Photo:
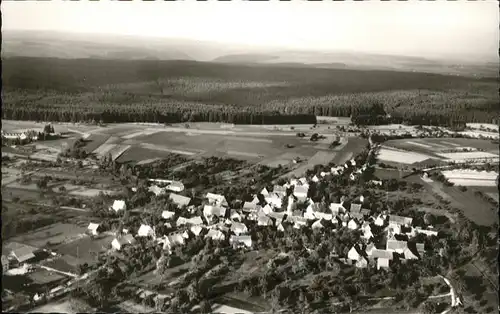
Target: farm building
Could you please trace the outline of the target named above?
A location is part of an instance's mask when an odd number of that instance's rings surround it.
[[[10,252],[10,256],[14,258],[18,265],[20,265],[29,261],[35,258],[35,257],[34,253],[39,249],[30,246],[26,246],[24,245],[20,247],[15,249]]]
[[[216,206],[206,205],[205,205],[203,209],[203,214],[206,219],[209,223],[212,221],[213,217],[225,217],[226,213],[226,208]]]
[[[214,229],[210,229],[208,233],[205,236],[205,238],[211,238],[214,240],[221,240],[221,241],[225,239],[225,237],[224,233],[219,230]]]
[[[175,216],[175,212],[164,210],[162,213],[162,218],[165,219],[170,219],[174,217]]]
[[[191,200],[191,198],[180,195],[174,193],[170,193],[169,198],[172,202],[173,203],[180,207],[187,206],[190,204]]]
[[[386,250],[396,252],[401,254],[402,253],[407,249],[407,242],[405,241],[401,241],[390,239],[388,239],[386,245]]]
[[[139,229],[137,235],[140,237],[147,237],[151,236],[154,237],[154,230],[150,227],[152,226],[142,224]]]
[[[101,230],[100,224],[94,223],[90,223],[87,229],[88,232],[92,235],[97,236]]]
[[[111,244],[113,248],[117,250],[121,250],[122,247],[126,245],[135,243],[135,239],[131,234],[127,234],[123,236],[118,238],[116,238],[114,239]]]
[[[303,200],[307,198],[308,192],[308,187],[296,185],[293,192],[294,196],[298,198],[299,199]]]
[[[176,181],[171,181],[165,188],[168,190],[176,192],[182,192],[184,189],[185,188],[182,182]]]
[[[209,193],[207,193],[206,198],[207,198],[210,205],[223,206],[228,206],[227,200],[226,200],[225,196],[217,194]]]
[[[116,212],[123,210],[126,210],[126,205],[125,201],[121,200],[115,200],[110,210],[114,210]]]
[[[238,236],[231,236],[230,239],[230,244],[238,246],[245,246],[249,248],[253,247],[252,246],[252,240],[250,236],[248,235],[242,235]]]
[[[390,260],[386,258],[378,258],[377,263],[377,270],[378,270],[382,268],[389,268],[389,264]]]
[[[411,225],[413,220],[412,218],[394,215],[390,215],[389,218],[389,224],[392,225],[402,225],[409,226]]]

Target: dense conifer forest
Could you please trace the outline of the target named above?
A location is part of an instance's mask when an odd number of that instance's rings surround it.
[[[3,62],[3,119],[78,122],[159,122],[164,123],[187,122],[226,122],[240,124],[281,124],[316,123],[316,116],[333,116],[352,117],[357,124],[395,123],[445,125],[467,122],[493,123],[499,117],[498,79],[479,79],[412,72],[374,71],[235,65],[186,61],[145,61],[84,59],[6,58]]]

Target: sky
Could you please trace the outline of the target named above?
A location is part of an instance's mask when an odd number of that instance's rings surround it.
[[[401,2],[391,1],[335,2],[331,1],[313,2],[294,0],[287,2],[251,2],[240,0],[228,2],[187,0],[171,2],[160,1],[148,2],[139,1],[123,2],[101,0],[97,2],[52,0],[48,1],[1,1],[3,30],[50,30],[66,32],[116,34],[171,38],[181,38],[274,47],[328,51],[345,50],[363,52],[446,58],[460,58],[498,61],[499,17],[498,2],[494,0],[476,1],[417,1]]]

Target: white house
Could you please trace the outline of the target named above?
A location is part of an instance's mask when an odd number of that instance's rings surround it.
[[[336,215],[340,213],[342,213],[346,212],[346,209],[344,207],[342,202],[340,203],[331,203],[329,207],[333,214]]]
[[[312,181],[316,183],[319,182],[319,179],[315,174],[312,179]]]
[[[122,247],[126,245],[135,243],[135,241],[134,237],[130,234],[127,234],[123,236],[118,238],[116,238],[114,239],[111,244],[113,248],[117,250],[121,250]]]
[[[258,203],[250,202],[245,202],[243,206],[242,210],[247,211],[256,211],[258,205],[256,204]]]
[[[373,185],[382,186],[383,182],[379,180],[372,180],[370,181]]]
[[[239,236],[239,235],[243,234],[248,233],[248,229],[246,225],[242,223],[234,222],[231,226],[231,231],[237,235]]]
[[[368,267],[368,262],[365,257],[362,256],[361,255],[357,261],[356,260],[355,267],[360,268],[364,268]]]
[[[232,245],[234,244],[239,245],[243,245],[249,248],[253,247],[252,246],[252,240],[250,236],[248,235],[243,235],[239,236],[231,236],[230,239],[230,244]]]
[[[286,191],[286,187],[278,185],[275,185],[273,188],[273,193],[277,194],[282,197],[286,196],[287,192]]]
[[[242,217],[240,213],[234,209],[231,209],[230,215],[230,219],[232,219],[234,221],[241,221],[242,219]]]
[[[294,188],[293,194],[299,199],[306,199],[308,194],[308,187],[307,187],[296,185]]]
[[[147,237],[151,236],[154,237],[154,230],[148,225],[142,224],[139,229],[138,232],[138,236],[141,237]]]
[[[348,255],[347,254],[348,259],[357,261],[361,256],[361,255],[358,250],[357,246],[355,245],[349,250]]]
[[[292,218],[295,226],[292,226],[296,229],[299,229],[303,227],[307,226],[307,219],[303,217],[292,216],[294,217]]]
[[[176,181],[171,181],[165,188],[168,190],[176,192],[182,192],[184,189],[185,188],[182,182]]]
[[[163,188],[161,188],[156,185],[153,185],[148,188],[148,191],[153,193],[157,196],[158,196],[162,195],[166,193],[166,190]]]
[[[385,219],[384,215],[378,215],[374,222],[375,225],[379,226],[383,226],[385,223]]]
[[[299,183],[303,186],[308,188],[309,186],[309,185],[306,178],[305,177],[301,177],[299,180]]]
[[[265,216],[259,216],[257,220],[258,222],[258,226],[267,226],[272,225],[272,221],[269,217]]]
[[[411,226],[413,220],[412,218],[395,215],[390,215],[389,218],[389,225],[409,226]]]
[[[371,256],[374,249],[376,249],[375,245],[373,243],[369,243],[371,244],[368,244],[365,250],[365,251],[367,255],[368,256],[370,257]]]
[[[164,219],[168,219],[166,220],[173,218],[175,216],[175,212],[164,210],[162,213],[162,218]]]
[[[272,209],[270,205],[268,204],[266,205],[262,208],[262,211],[267,215],[271,213],[272,211]]]
[[[183,196],[178,194],[173,193],[169,193],[169,198],[172,202],[173,203],[180,207],[189,205],[191,201],[191,198]]]
[[[224,240],[225,238],[225,237],[224,233],[219,230],[215,229],[210,229],[208,233],[205,236],[205,238],[211,238],[214,240]]]
[[[322,172],[320,173],[321,177],[329,176],[331,173],[329,172]]]
[[[209,193],[207,193],[206,197],[208,200],[210,205],[223,206],[228,206],[227,200],[226,200],[225,196],[217,194]]]
[[[350,159],[352,160],[350,161],[352,166],[356,166],[356,161],[354,159]]]
[[[311,227],[313,229],[322,229],[324,227],[322,223],[322,220],[318,220],[314,222]]]
[[[357,230],[359,228],[359,224],[358,223],[355,219],[351,219],[347,224],[348,229],[353,230]]]
[[[405,248],[407,249],[404,249],[403,253],[404,257],[404,259],[409,260],[413,260],[418,259],[418,256],[413,253],[409,248]]]
[[[190,230],[195,236],[199,236],[199,235],[204,229],[204,227],[199,225],[193,225],[195,226],[191,226]]]
[[[421,233],[426,235],[427,236],[437,236],[439,232],[432,230],[421,229],[420,227],[415,227],[413,230],[417,233]]]
[[[389,251],[396,252],[402,254],[407,248],[407,242],[405,241],[400,241],[392,239],[388,239],[386,243],[386,250]]]
[[[210,222],[213,218],[214,217],[225,217],[226,212],[226,208],[216,206],[206,205],[205,205],[203,210],[203,214],[207,220],[208,221]]]
[[[269,194],[268,190],[264,187],[261,191],[260,194],[261,194],[265,197],[269,195]]]
[[[281,223],[277,226],[277,230],[281,232],[284,232],[284,228],[282,224]]]
[[[314,212],[315,217],[318,219],[328,220],[332,220],[333,218],[333,214],[329,213],[325,213],[316,211],[317,212]]]
[[[373,234],[371,228],[369,224],[366,225],[363,225],[363,236],[362,236],[365,240],[369,240],[375,236]]]
[[[125,201],[121,200],[115,200],[110,210],[114,210],[116,212],[123,210],[126,210],[126,205]]]
[[[96,223],[90,223],[87,229],[91,234],[97,236],[99,232],[98,231],[100,225]]]
[[[386,258],[378,258],[377,261],[377,270],[379,270],[381,268],[389,268],[389,264],[390,260]]]
[[[272,193],[271,192],[265,199],[267,203],[276,208],[281,208],[282,204],[282,199],[278,194]]]

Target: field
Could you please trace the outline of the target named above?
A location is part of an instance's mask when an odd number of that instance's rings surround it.
[[[408,139],[390,140],[385,142],[378,157],[382,162],[390,162],[404,164],[411,164],[423,162],[430,158],[435,163],[443,162],[444,163],[452,161],[458,162],[470,160],[475,160],[483,158],[492,158],[492,160],[498,159],[498,145],[488,140],[456,138],[448,138],[444,139],[438,138],[427,138],[423,139]],[[464,153],[465,149],[470,151]]]
[[[469,186],[488,186],[495,187],[496,183],[495,181],[499,173],[493,172],[465,170],[451,170],[449,171],[442,171],[442,173],[448,180],[456,185]]]
[[[72,299],[66,299],[62,301],[55,301],[41,306],[34,309],[33,310],[34,313],[63,313],[74,314],[84,312],[93,312],[90,306],[84,302],[80,300]]]
[[[107,250],[110,246],[114,236],[110,235],[101,235],[94,239],[87,237],[83,237],[73,242],[61,245],[57,247],[57,252],[65,256],[69,256],[77,259],[81,263],[85,262],[91,264],[95,259],[95,255],[99,252]]]
[[[69,243],[74,241],[84,236],[84,232],[86,231],[86,227],[81,227],[73,224],[57,223],[52,225],[38,229],[36,231],[21,235],[15,237],[11,239],[13,241],[30,245],[36,247],[41,248],[46,246],[48,242],[54,245],[59,245],[65,243]]]

